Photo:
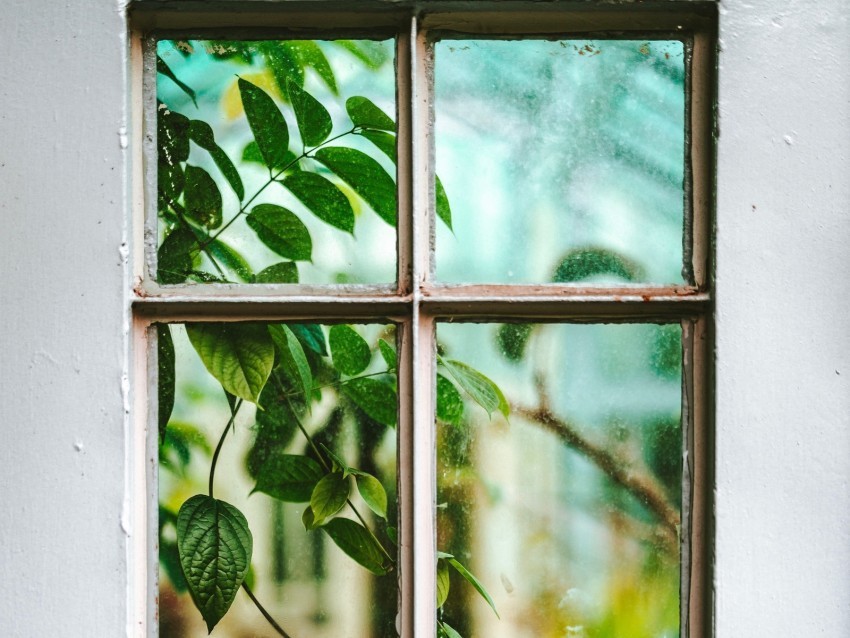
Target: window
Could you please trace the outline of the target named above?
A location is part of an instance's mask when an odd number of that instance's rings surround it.
[[[148,506],[157,523],[148,540],[148,601],[156,600],[159,576],[172,587],[158,591],[159,622],[190,599],[171,595],[185,585],[209,627],[267,612],[291,635],[388,635],[396,626],[402,635],[540,635],[556,626],[574,636],[645,622],[642,631],[697,638],[708,634],[708,512],[711,162],[713,37],[712,10],[698,2],[683,11],[526,8],[506,12],[484,2],[478,10],[411,13],[395,8],[354,15],[300,10],[231,15],[140,13],[136,19],[144,45],[144,94],[148,168],[139,243],[147,247],[134,309],[156,348],[160,414],[151,422]],[[281,397],[301,396],[305,405],[280,417],[304,432],[297,449],[263,434],[278,405],[262,400],[276,374]],[[271,576],[297,603],[263,601],[261,578]],[[211,498],[223,479],[242,490],[227,507]],[[312,569],[311,585],[286,586],[288,569]],[[171,373],[195,380],[194,396],[185,383],[171,396]],[[190,487],[199,464],[208,470],[209,489]],[[213,552],[227,568],[216,582],[205,552]],[[272,547],[263,567],[248,570],[262,543]],[[364,444],[363,424],[382,426],[369,447]],[[180,621],[161,635],[190,635]],[[209,400],[211,378],[228,392]],[[270,625],[257,615],[247,625],[266,632]],[[388,587],[369,577],[392,569]],[[622,609],[637,607],[646,618],[622,617]],[[299,607],[316,611],[313,618],[297,618]],[[224,450],[244,445],[225,463]],[[241,513],[262,498],[260,509]]]

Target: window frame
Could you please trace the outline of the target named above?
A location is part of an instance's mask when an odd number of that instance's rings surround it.
[[[147,403],[156,386],[155,322],[289,320],[392,322],[398,326],[399,366],[398,486],[399,493],[401,637],[436,636],[435,594],[436,590],[436,482],[434,390],[437,321],[450,318],[462,321],[679,322],[683,330],[683,491],[681,575],[681,628],[687,638],[708,638],[712,633],[712,567],[713,297],[714,139],[716,67],[716,7],[713,2],[680,0],[666,3],[591,4],[482,1],[474,4],[458,2],[403,3],[365,0],[354,13],[347,2],[316,0],[312,2],[227,2],[216,4],[137,2],[132,8],[132,109],[137,152],[133,170],[134,287],[132,296],[135,378],[148,380],[146,387],[134,388],[134,509],[137,520],[147,520],[147,534],[135,535],[133,605],[137,637],[156,636],[156,521],[147,513],[156,511],[158,453],[155,439],[156,407]],[[686,73],[685,257],[692,271],[692,283],[674,286],[646,285],[607,287],[561,284],[445,284],[432,281],[434,233],[433,34],[450,32],[477,37],[625,37],[685,38],[689,44]],[[229,37],[320,38],[359,35],[396,37],[398,234],[397,284],[348,286],[270,285],[235,286],[222,284],[159,286],[153,282],[144,249],[151,237],[151,203],[156,201],[155,161],[148,167],[147,158],[156,158],[155,98],[155,79],[151,41],[169,37]]]

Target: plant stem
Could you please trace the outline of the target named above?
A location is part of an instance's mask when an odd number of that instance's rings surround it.
[[[275,629],[278,634],[284,638],[292,638],[274,619],[261,604],[247,584],[243,580],[242,587],[258,609],[264,617],[271,625]]]
[[[235,420],[236,415],[242,404],[242,399],[238,399],[235,404],[231,412],[231,416],[220,438],[213,455],[210,468],[208,492],[210,497],[212,498],[214,494],[214,477],[219,455],[223,446],[226,436],[233,424]]]
[[[239,210],[228,222],[206,241],[200,245],[202,250],[230,227],[241,215],[245,214],[246,210],[265,189],[274,182],[286,171],[298,162],[308,157],[310,153],[338,139],[354,133],[358,127],[353,127],[352,129],[329,139],[308,151],[305,151],[300,155],[290,162],[276,173],[271,175],[267,182],[260,187],[240,208]]]

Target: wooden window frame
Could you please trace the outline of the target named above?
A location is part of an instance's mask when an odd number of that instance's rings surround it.
[[[443,319],[466,321],[664,322],[682,324],[683,364],[684,485],[682,509],[681,600],[683,638],[709,638],[712,634],[712,434],[713,318],[712,249],[716,59],[716,5],[712,2],[677,0],[661,3],[481,2],[401,2],[362,0],[354,13],[350,1],[168,3],[142,0],[131,7],[132,42],[133,134],[140,144],[133,171],[134,225],[134,366],[137,379],[148,379],[147,387],[134,388],[135,437],[134,516],[148,522],[147,534],[138,534],[133,542],[135,636],[156,636],[156,521],[147,513],[156,511],[157,446],[154,407],[147,404],[156,380],[154,322],[285,320],[392,322],[399,326],[399,390],[398,469],[400,516],[401,637],[431,638],[435,637],[436,481],[434,397],[436,322]],[[433,48],[429,34],[446,32],[481,37],[625,37],[676,38],[686,40],[685,256],[691,282],[678,286],[636,285],[609,287],[555,284],[527,285],[448,285],[433,281],[434,209],[433,176]],[[158,286],[150,275],[155,265],[145,259],[145,247],[156,246],[155,210],[156,177],[146,158],[156,158],[153,54],[148,42],[166,37],[223,37],[317,38],[344,35],[385,35],[397,41],[398,191],[398,284],[390,286],[227,285],[223,284]]]

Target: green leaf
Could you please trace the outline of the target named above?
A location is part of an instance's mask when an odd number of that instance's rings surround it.
[[[158,106],[157,117],[157,140],[159,160],[164,163],[175,164],[186,161],[189,155],[189,138],[188,134],[189,124],[189,119],[181,114],[167,109],[165,105],[160,102]]]
[[[437,583],[437,608],[441,608],[447,599],[450,588],[450,580],[448,564],[442,559],[437,560],[437,571],[436,575]]]
[[[307,531],[310,531],[316,529],[314,515],[312,509],[308,504],[302,513],[302,523]]]
[[[396,137],[394,134],[383,131],[367,129],[358,132],[357,134],[369,140],[390,159],[396,164],[397,159],[397,152]]]
[[[338,90],[334,74],[326,57],[318,45],[312,41],[300,41],[291,43],[297,46],[299,56],[304,64],[313,68],[319,76],[331,90],[334,95],[338,94]]]
[[[440,621],[438,624],[438,629],[443,633],[438,638],[462,638],[461,634],[453,628],[444,622]]]
[[[509,405],[503,394],[496,384],[483,374],[464,363],[457,361],[441,360],[441,362],[454,379],[469,396],[492,416],[492,412],[498,409],[506,418],[509,414],[510,410]]]
[[[394,133],[396,129],[394,121],[384,112],[366,97],[360,96],[352,96],[346,102],[346,109],[354,125],[357,126],[370,129],[375,129]]]
[[[459,423],[463,415],[464,407],[462,397],[455,387],[454,384],[442,375],[438,373],[437,378],[436,394],[437,398],[436,407],[436,414],[437,418],[448,423],[455,424]]]
[[[158,394],[158,429],[160,442],[164,441],[168,423],[173,409],[175,397],[175,351],[170,329],[167,324],[157,323],[156,327],[157,335],[157,350],[158,372],[157,382]]]
[[[288,324],[292,331],[305,346],[317,354],[324,356],[328,356],[324,333],[320,325],[316,324]]]
[[[312,494],[317,484],[322,478],[324,473],[319,465],[309,457],[298,455],[285,454],[279,451],[274,451],[259,469],[256,485],[253,491],[263,492],[279,500],[287,502],[310,502]]]
[[[500,352],[510,361],[515,362],[520,361],[524,353],[526,346],[534,328],[534,324],[504,324],[499,327],[497,334],[497,341]]]
[[[380,352],[387,366],[389,371],[397,370],[397,355],[395,349],[383,339],[379,339],[378,343]]]
[[[355,480],[358,490],[365,503],[375,514],[384,519],[387,519],[387,495],[383,486],[377,478],[367,473],[358,471],[354,472]]]
[[[296,262],[280,262],[268,267],[263,270],[254,276],[254,283],[298,283],[299,277]]]
[[[332,129],[332,123],[330,115],[323,105],[310,94],[290,79],[286,85],[289,98],[294,110],[298,127],[304,146],[309,147],[317,146],[326,140]]]
[[[244,281],[249,282],[253,280],[253,275],[250,266],[243,256],[229,245],[218,239],[210,241],[207,248],[217,260],[229,269],[234,272]]]
[[[348,51],[373,70],[378,68],[384,64],[388,58],[387,50],[378,43],[360,40],[333,40],[332,43]]]
[[[210,175],[203,169],[187,164],[185,171],[184,199],[185,203],[185,213],[188,218],[200,225],[209,228],[216,228],[222,224],[222,198],[217,185]]]
[[[475,576],[453,557],[445,558],[467,582],[468,581],[485,600],[493,610],[497,617],[500,617],[496,609],[493,601],[488,592]]]
[[[305,171],[300,171],[287,176],[281,183],[289,190],[314,214],[323,221],[345,232],[353,233],[355,220],[355,216],[350,201],[332,182],[319,174]]]
[[[627,258],[608,249],[591,247],[573,249],[567,252],[558,265],[553,276],[553,283],[565,283],[579,281],[595,276],[604,275],[611,275],[629,281],[640,281],[643,277],[640,266]]]
[[[187,500],[180,508],[177,519],[177,541],[181,564],[193,601],[201,613],[210,633],[229,608],[249,569],[252,552],[252,536],[245,518],[240,511],[226,502],[203,495],[196,495]]]
[[[366,528],[354,521],[344,518],[336,518],[326,523],[321,529],[326,532],[339,548],[358,563],[374,574],[379,575],[386,575],[389,571],[384,565],[384,557],[377,544]]]
[[[257,234],[260,240],[269,248],[281,256],[294,261],[303,260],[310,261],[312,251],[312,242],[308,229],[296,215],[283,207],[271,204],[261,204],[254,207],[246,218],[246,222]]]
[[[340,472],[333,472],[323,477],[316,485],[312,492],[310,499],[310,506],[313,512],[314,520],[313,527],[321,526],[328,519],[340,511],[346,503],[350,493],[350,481]]]
[[[193,268],[194,255],[198,247],[195,235],[188,229],[183,226],[179,226],[170,232],[158,249],[157,258],[157,281],[161,284],[178,284],[184,282]]]
[[[364,153],[355,149],[340,147],[325,147],[316,151],[315,157],[350,186],[382,219],[392,226],[396,226],[396,190],[394,180],[379,163]]]
[[[242,154],[242,161],[247,162],[257,163],[265,165],[265,161],[256,141],[253,140],[244,147]]]
[[[258,398],[270,375],[274,361],[274,344],[265,325],[249,323],[188,323],[186,328],[190,341],[208,370],[221,384],[225,390],[238,397],[256,403]]]
[[[435,194],[436,214],[447,226],[452,231],[452,225],[451,210],[449,200],[441,181],[438,176],[435,176],[435,186],[436,190]]]
[[[198,120],[191,120],[189,130],[189,137],[198,145],[208,151],[219,169],[236,194],[240,201],[244,199],[244,187],[240,176],[231,160],[215,141],[213,130],[208,123]]]
[[[338,470],[342,472],[344,478],[348,476],[352,473],[352,469],[336,454],[323,443],[320,443],[320,446],[325,453],[331,460],[335,471]]]
[[[341,391],[371,418],[386,426],[395,427],[397,423],[397,394],[395,388],[388,384],[372,378],[356,378],[347,382],[340,387]]]
[[[302,346],[292,330],[285,324],[269,325],[268,329],[280,353],[281,364],[291,377],[299,381],[305,402],[309,404],[312,391],[313,381],[310,367]]]
[[[240,78],[238,84],[242,101],[250,127],[266,166],[270,169],[280,168],[286,164],[289,141],[288,129],[284,118],[274,101],[266,92],[253,84]]]
[[[371,352],[367,342],[349,325],[335,325],[330,328],[328,340],[334,365],[339,372],[351,376],[359,374],[368,366],[371,360]]]
[[[176,76],[164,60],[158,54],[156,57],[156,66],[157,72],[165,76],[174,82],[192,101],[195,107],[198,106],[194,90],[180,80]]]

